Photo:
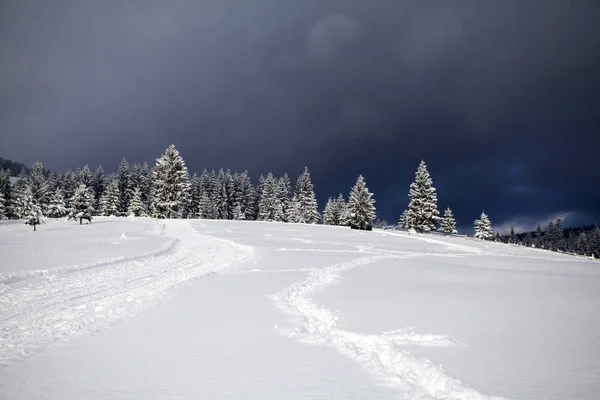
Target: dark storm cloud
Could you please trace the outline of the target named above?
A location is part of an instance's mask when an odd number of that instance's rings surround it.
[[[433,1],[366,2],[361,0],[297,1],[256,0],[251,2],[201,1],[56,1],[50,2],[3,2],[0,11],[0,156],[30,163],[39,157],[50,169],[63,170],[88,163],[114,170],[123,156],[132,161],[153,160],[169,143],[176,143],[192,170],[225,166],[250,170],[255,176],[269,170],[296,175],[305,164],[310,168],[322,204],[327,196],[346,191],[360,172],[365,175],[383,216],[395,220],[407,201],[408,187],[420,158],[426,158],[439,193],[440,207],[453,206],[461,224],[469,226],[483,208],[497,224],[544,220],[559,213],[596,222],[600,217],[600,167],[597,157],[599,141],[600,89],[600,7],[596,1],[505,1],[501,2]]]

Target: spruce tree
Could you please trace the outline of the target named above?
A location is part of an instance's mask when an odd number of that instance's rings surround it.
[[[191,181],[190,202],[188,218],[200,218],[201,214],[200,210],[200,206],[202,191],[200,178],[195,172]]]
[[[320,222],[320,217],[314,189],[307,166],[304,170],[299,176],[296,185],[294,196],[292,200],[292,205],[287,219],[291,222],[314,224]]]
[[[62,193],[62,189],[59,187],[55,189],[55,190],[47,210],[47,216],[51,218],[59,218],[64,217],[67,213],[64,203],[64,198]]]
[[[23,216],[25,220],[25,224],[31,225],[34,227],[34,231],[36,231],[36,226],[43,223],[43,215],[40,207],[37,203],[34,198],[30,187],[28,186],[24,191],[22,200],[23,202]]]
[[[50,192],[48,184],[44,172],[43,165],[40,161],[35,162],[30,170],[28,181],[29,187],[31,191],[34,201],[40,208],[43,213],[46,209],[50,199]]]
[[[406,227],[422,231],[432,231],[439,220],[439,212],[437,208],[437,199],[436,190],[432,185],[432,180],[427,169],[426,163],[422,160],[415,174],[415,181],[411,184],[409,193],[410,201],[408,207],[406,218]]]
[[[228,219],[230,214],[229,205],[227,182],[225,171],[221,168],[218,173],[217,177],[216,177],[214,197],[216,214],[216,218],[222,220]]]
[[[65,205],[68,210],[70,207],[70,200],[75,192],[77,186],[77,180],[75,176],[71,170],[67,170],[67,172],[63,176],[62,183],[61,181],[61,186],[63,193],[65,201]]]
[[[335,204],[331,197],[329,197],[326,203],[323,213],[323,223],[326,225],[337,225],[337,219],[335,213]]]
[[[164,218],[181,218],[184,213],[185,202],[190,189],[190,183],[187,168],[183,159],[174,145],[170,145],[165,151],[163,155],[156,160],[156,164],[153,175],[155,192],[154,197],[154,206],[158,214]]]
[[[0,191],[0,220],[7,220],[9,217],[8,210],[6,206],[6,201],[4,195],[2,191]]]
[[[130,202],[133,189],[131,183],[131,175],[130,168],[129,164],[125,158],[121,162],[118,172],[118,176],[117,180],[119,195],[119,204],[118,206],[120,215],[126,215]]]
[[[241,207],[244,214],[244,220],[255,220],[257,213],[258,205],[256,202],[256,193],[250,177],[247,170],[240,174],[241,188]]]
[[[4,169],[0,169],[0,194],[2,194],[4,201],[4,206],[6,218],[9,219],[13,217],[13,209],[12,205],[13,199],[13,189],[12,185],[10,181],[10,171]]]
[[[494,236],[494,232],[492,228],[491,222],[488,216],[483,211],[479,219],[475,221],[475,233],[474,237],[480,239],[487,240],[491,240]]]
[[[128,211],[128,215],[132,215],[136,217],[143,217],[147,216],[146,208],[142,200],[142,193],[139,187],[136,187],[133,192]]]
[[[375,200],[371,198],[373,195],[369,191],[362,175],[359,175],[356,183],[352,189],[349,196],[348,204],[349,222],[351,226],[361,229],[371,229],[375,216]]]
[[[264,221],[275,221],[275,215],[277,211],[281,212],[281,205],[278,200],[277,195],[277,182],[271,172],[269,172],[262,185],[261,196],[259,204],[259,220]]]
[[[456,222],[452,211],[449,207],[445,210],[444,215],[442,221],[441,221],[439,230],[440,232],[449,233],[456,233]]]
[[[21,219],[25,218],[28,211],[26,210],[27,204],[29,200],[30,195],[33,200],[33,194],[29,185],[29,180],[26,172],[24,168],[20,171],[17,182],[15,183],[14,188],[12,199],[12,210],[16,218]]]
[[[70,202],[71,207],[69,211],[69,219],[79,219],[80,224],[82,224],[82,220],[85,219],[91,221],[94,209],[93,208],[93,195],[89,189],[83,184],[80,184],[73,195]]]
[[[511,244],[515,244],[516,243],[516,239],[515,234],[514,227],[511,227],[509,235],[509,240]]]
[[[100,212],[102,216],[116,216],[119,214],[118,207],[118,201],[119,197],[118,186],[116,180],[111,179],[106,186],[103,194],[99,202],[100,206]]]
[[[106,184],[103,167],[99,165],[94,174],[91,180],[90,185],[93,190],[94,194],[94,207],[98,212],[100,209],[100,200],[106,188]]]
[[[398,226],[403,229],[409,229],[407,225],[408,225],[407,218],[408,211],[406,208],[402,213],[399,219]]]
[[[340,192],[337,199],[334,202],[335,217],[336,225],[345,226],[349,226],[349,215],[348,206],[345,201],[343,196]]]

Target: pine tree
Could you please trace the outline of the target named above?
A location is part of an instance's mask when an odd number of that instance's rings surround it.
[[[362,175],[359,175],[356,183],[350,193],[348,203],[349,221],[351,226],[361,229],[368,229],[372,228],[373,221],[375,218],[375,200],[371,198],[373,195],[369,191]]]
[[[70,202],[71,207],[69,211],[69,219],[79,219],[80,224],[82,224],[82,220],[85,219],[91,222],[92,216],[94,211],[93,206],[93,195],[89,189],[84,184],[80,184],[73,195]]]
[[[290,222],[314,224],[320,222],[320,217],[314,189],[307,166],[300,175],[297,181],[294,195],[288,218]]]
[[[100,164],[96,170],[91,180],[90,186],[93,190],[94,194],[94,207],[98,212],[100,209],[100,199],[105,191],[106,185],[104,174],[104,170]]]
[[[534,243],[536,248],[541,247],[542,247],[542,240],[543,232],[541,226],[538,224],[536,228]]]
[[[34,227],[34,231],[36,231],[36,226],[43,223],[43,215],[40,206],[36,202],[34,198],[30,187],[28,186],[25,191],[23,197],[23,215],[25,220],[25,224],[31,225]]]
[[[40,161],[35,162],[30,170],[28,181],[29,187],[31,191],[33,197],[33,201],[38,205],[43,212],[45,211],[49,202],[50,193],[49,189],[44,172],[43,165]]]
[[[12,205],[11,203],[12,211],[17,219],[21,219],[25,218],[28,212],[26,209],[28,200],[30,195],[33,200],[33,195],[31,189],[29,185],[29,180],[25,169],[21,169],[16,184],[15,183],[12,199]]]
[[[119,214],[118,207],[118,201],[119,197],[118,186],[116,180],[111,179],[106,186],[105,190],[99,202],[100,206],[101,215],[106,216],[116,216]]]
[[[67,213],[64,203],[64,198],[62,193],[62,189],[60,187],[56,188],[48,206],[47,213],[48,217],[53,218],[59,218],[64,217]]]
[[[67,171],[64,175],[61,183],[61,187],[64,195],[66,209],[70,209],[70,200],[75,192],[77,185],[77,180],[75,176],[71,170],[67,170]]]
[[[439,220],[439,212],[437,209],[437,199],[436,190],[432,185],[432,180],[427,169],[426,163],[422,160],[420,163],[415,175],[415,181],[411,184],[409,193],[410,201],[408,207],[406,218],[406,227],[422,231],[432,231]]]
[[[474,237],[480,239],[487,240],[491,240],[494,236],[494,232],[489,218],[483,211],[479,219],[475,221],[475,233]]]
[[[12,185],[10,181],[10,171],[4,169],[0,169],[0,194],[2,194],[4,201],[5,214],[7,219],[11,218],[14,216],[12,204],[13,202],[13,189]]]
[[[79,171],[78,172],[77,176],[78,174],[77,180],[79,185],[83,184],[86,188],[94,187],[92,187],[93,177],[92,173],[88,165],[86,165]]]
[[[6,201],[4,195],[2,191],[0,191],[0,220],[6,220],[9,218],[8,214],[8,210],[6,206]]]
[[[215,187],[214,198],[216,214],[216,218],[223,220],[228,219],[230,214],[227,184],[227,180],[226,176],[225,171],[221,168],[216,178]]]
[[[154,201],[155,208],[159,215],[164,218],[181,218],[184,212],[185,202],[190,189],[190,183],[187,168],[183,159],[177,150],[174,145],[170,145],[161,157],[156,160],[156,165],[154,171],[154,186],[155,190]]]
[[[233,219],[236,220],[245,220],[245,215],[243,211],[242,212],[242,208],[241,204],[237,204],[234,210],[234,214]]]
[[[337,220],[335,212],[335,204],[331,197],[329,197],[326,203],[323,213],[323,223],[326,225],[337,225]]]
[[[407,225],[408,225],[407,218],[408,211],[406,208],[402,213],[399,219],[398,226],[403,229],[409,229]]]
[[[439,230],[440,232],[449,233],[456,233],[456,222],[452,211],[449,207],[445,210],[444,215],[442,221],[441,221]]]
[[[200,210],[200,206],[202,191],[201,183],[200,178],[195,172],[191,181],[190,204],[188,218],[200,218],[201,214]]]
[[[346,203],[342,194],[340,193],[337,198],[334,202],[335,215],[336,225],[344,226],[348,226],[350,222],[350,218],[348,209],[348,205]]]
[[[139,187],[136,187],[133,192],[133,195],[131,199],[128,211],[128,215],[132,215],[136,217],[143,217],[147,216],[147,212],[144,204],[142,201],[142,193]]]
[[[509,236],[509,241],[511,244],[515,244],[516,242],[514,227],[511,227],[510,233]]]
[[[131,177],[130,168],[129,164],[125,158],[121,162],[118,172],[118,177],[117,181],[119,194],[119,202],[118,207],[120,215],[126,215],[130,202],[133,189],[131,183]]]
[[[276,214],[277,212],[281,213],[281,205],[278,200],[277,183],[272,173],[270,171],[262,184],[261,198],[259,204],[259,220],[264,221],[276,221]]]
[[[244,218],[247,220],[254,220],[257,215],[258,204],[256,202],[256,192],[249,175],[247,171],[244,171],[241,175],[241,202],[242,210],[244,213]]]

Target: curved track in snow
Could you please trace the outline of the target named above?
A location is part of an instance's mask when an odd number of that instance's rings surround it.
[[[160,223],[164,228],[158,226],[156,233],[173,238],[166,246],[153,253],[132,258],[71,267],[55,270],[35,272],[0,280],[0,363],[24,357],[41,349],[53,342],[64,340],[81,333],[91,333],[118,319],[132,315],[145,306],[162,298],[170,288],[185,281],[223,270],[253,255],[253,249],[226,240],[200,235],[185,221],[172,220]]]
[[[461,345],[450,335],[426,334],[418,334],[408,329],[376,334],[365,334],[347,331],[338,327],[339,316],[324,307],[317,305],[311,298],[317,292],[336,282],[344,271],[357,267],[388,259],[405,259],[427,255],[436,255],[448,257],[448,254],[405,252],[388,252],[376,251],[369,255],[346,262],[311,271],[304,281],[297,283],[270,297],[279,309],[295,316],[291,328],[281,328],[282,332],[307,343],[326,345],[333,347],[356,361],[366,370],[382,381],[395,387],[409,398],[428,400],[502,400],[502,397],[484,395],[473,388],[450,376],[440,367],[425,359],[415,357],[400,347],[409,345],[430,346],[448,346]],[[427,238],[416,237],[414,238],[444,245],[450,250],[457,252],[453,256],[465,256],[481,254],[480,250],[467,246],[451,244]]]

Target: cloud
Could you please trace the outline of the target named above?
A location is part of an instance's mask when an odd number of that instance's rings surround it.
[[[315,23],[307,34],[306,43],[306,48],[309,55],[323,59],[329,59],[333,57],[347,44],[352,42],[357,37],[359,30],[359,26],[354,20],[347,16],[339,14],[337,15],[330,15],[321,19]]]

